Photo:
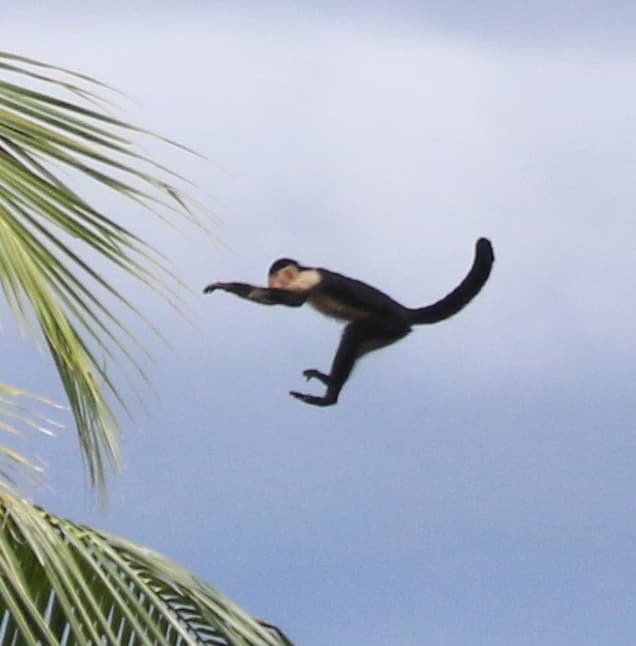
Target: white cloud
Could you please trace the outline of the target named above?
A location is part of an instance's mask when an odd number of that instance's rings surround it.
[[[537,600],[531,587],[525,588],[526,549],[554,589],[577,580],[594,595],[593,579],[569,558],[562,531],[593,554],[596,541],[617,541],[617,559],[633,551],[620,540],[635,528],[621,514],[634,481],[624,464],[632,446],[627,374],[633,352],[635,203],[634,46],[580,38],[538,47],[531,39],[465,37],[393,21],[385,28],[374,15],[362,21],[284,14],[262,10],[214,12],[201,9],[153,16],[126,12],[68,24],[53,17],[6,26],[4,48],[82,68],[142,101],[127,116],[195,147],[213,159],[210,166],[175,156],[173,161],[220,202],[221,234],[235,251],[212,250],[204,240],[161,235],[178,268],[195,288],[217,277],[261,281],[272,258],[284,255],[323,264],[376,284],[409,304],[425,303],[451,288],[467,270],[475,237],[487,233],[495,243],[498,264],[484,292],[458,319],[415,334],[398,346],[365,360],[337,410],[317,412],[287,402],[285,390],[300,385],[302,368],[328,364],[338,335],[335,327],[309,313],[261,310],[220,295],[197,300],[197,332],[166,319],[177,355],[156,368],[163,400],[146,425],[154,432],[128,438],[132,473],[141,464],[139,479],[152,483],[158,460],[166,473],[160,506],[179,504],[184,527],[214,500],[218,514],[205,529],[220,554],[239,554],[266,569],[305,573],[317,595],[337,594],[322,577],[351,578],[351,590],[337,598],[346,608],[364,583],[370,607],[379,602],[352,536],[373,537],[369,559],[383,557],[376,584],[385,592],[398,582],[411,590],[408,618],[395,602],[386,613],[423,630],[417,599],[433,585],[412,565],[415,558],[440,587],[451,573],[438,621],[442,637],[455,629],[456,598],[469,616],[466,635],[480,629],[496,643],[496,621]],[[305,604],[287,621],[298,594],[276,590],[286,605],[278,620],[305,638],[324,617]],[[471,599],[462,599],[463,577],[443,555],[449,539],[460,561],[473,568],[471,592],[483,601],[478,617],[471,615]],[[134,533],[153,530],[151,512],[130,494],[122,508]],[[184,493],[167,472],[184,466],[191,473],[206,475],[210,491]],[[199,553],[161,536],[174,553],[209,568],[205,575],[218,582],[207,547]],[[272,579],[254,587],[255,605],[269,615]],[[319,568],[301,549],[305,540],[326,550]],[[507,567],[516,573],[518,607],[509,599]],[[281,556],[277,538],[282,531],[299,553]],[[577,617],[567,634],[585,638],[584,618]],[[593,523],[587,539],[584,531],[593,515],[608,518],[608,529]],[[543,614],[555,617],[568,595]],[[238,526],[244,538],[240,549],[232,542]],[[65,28],[66,38],[50,38],[51,30]],[[145,456],[149,441],[163,452]],[[133,521],[138,513],[146,514],[142,530]],[[329,539],[335,523],[342,541]],[[423,517],[432,527],[422,540]],[[523,538],[536,521],[538,533]],[[573,567],[571,579],[558,569]],[[355,627],[363,632],[366,613]]]

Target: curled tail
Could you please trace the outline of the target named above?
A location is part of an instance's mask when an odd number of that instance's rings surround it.
[[[475,248],[475,256],[473,264],[465,278],[454,290],[438,301],[428,306],[408,309],[409,319],[410,324],[429,324],[441,321],[454,315],[469,303],[479,292],[489,277],[494,260],[493,248],[489,240],[481,237],[477,242]]]

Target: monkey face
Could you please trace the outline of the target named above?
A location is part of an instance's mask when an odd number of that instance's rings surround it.
[[[289,264],[281,268],[269,275],[268,282],[268,286],[271,288],[284,289],[289,287],[293,283],[300,273],[298,266],[293,264]]]

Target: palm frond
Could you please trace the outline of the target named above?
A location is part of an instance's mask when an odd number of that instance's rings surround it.
[[[161,294],[170,303],[178,307],[182,294],[189,292],[169,270],[163,257],[121,223],[92,205],[61,179],[61,170],[85,176],[165,219],[162,208],[200,227],[178,185],[182,178],[137,152],[131,136],[149,133],[112,117],[91,105],[98,100],[95,91],[106,88],[90,78],[22,57],[0,52],[0,70],[4,77],[15,73],[53,88],[45,93],[0,79],[0,286],[21,327],[37,337],[41,332],[52,355],[74,415],[91,483],[105,487],[107,466],[119,466],[117,408],[127,409],[128,401],[110,376],[115,365],[133,380],[147,380],[139,359],[146,351],[113,311],[114,300],[143,319],[143,315],[114,285],[93,268],[95,255]]]
[[[49,408],[60,407],[50,401],[9,385],[0,383],[0,431],[25,441],[28,432],[38,432],[48,435],[54,435],[54,428],[61,426],[43,414],[36,411],[36,406]],[[24,451],[14,449],[4,442],[0,442],[0,489],[9,490],[26,474],[27,478],[37,479],[43,470],[42,466],[26,456]]]
[[[0,493],[0,644],[26,643],[67,644],[197,644],[263,646],[291,645],[290,641],[275,627],[255,621],[234,604],[204,582],[157,553],[124,540],[56,517],[16,497]]]

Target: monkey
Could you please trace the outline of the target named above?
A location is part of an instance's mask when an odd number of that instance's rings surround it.
[[[343,386],[349,377],[357,360],[368,353],[393,344],[410,333],[413,326],[440,322],[458,313],[478,294],[488,279],[494,262],[494,252],[491,242],[484,237],[476,241],[473,264],[464,279],[447,295],[430,305],[414,308],[404,306],[383,292],[365,283],[324,268],[304,266],[290,258],[277,259],[271,266],[268,273],[268,287],[261,287],[239,282],[213,282],[204,288],[204,293],[222,290],[259,304],[299,307],[307,302],[322,314],[347,322],[328,374],[315,369],[304,370],[302,374],[307,380],[316,379],[326,386],[325,395],[319,396],[290,391],[290,395],[307,404],[324,407],[336,404]]]

